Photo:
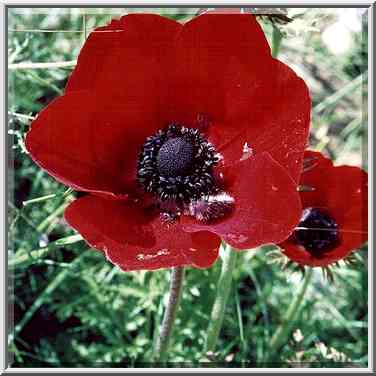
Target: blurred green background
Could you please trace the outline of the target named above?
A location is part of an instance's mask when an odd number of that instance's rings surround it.
[[[13,367],[112,367],[153,366],[151,360],[153,345],[166,303],[169,278],[169,270],[124,273],[112,265],[98,252],[89,249],[64,222],[62,215],[65,207],[77,194],[56,182],[34,164],[25,151],[23,140],[32,118],[54,98],[62,93],[80,49],[91,30],[127,13],[141,9],[108,9],[8,8],[8,132],[9,154],[8,162],[9,284],[9,316],[13,329],[9,337],[10,359]],[[367,17],[364,9],[286,9],[293,22],[272,24],[266,16],[258,18],[275,53],[304,78],[310,89],[313,103],[310,148],[321,151],[338,163],[367,167]],[[274,367],[314,367],[367,366],[368,339],[367,250],[365,245],[360,252],[362,262],[355,267],[336,268],[334,283],[329,283],[320,269],[316,269],[291,331],[278,354]],[[267,255],[272,246],[240,254],[216,356],[221,365],[254,367],[271,365],[265,363],[271,338],[302,282],[301,275],[284,270]],[[204,340],[221,265],[220,259],[211,269],[203,270],[187,269],[182,302],[177,319],[169,356],[172,365],[193,366],[211,366],[203,352]],[[176,8],[146,10],[184,21],[198,13],[200,9]],[[63,68],[50,64],[41,68],[29,63],[57,63],[68,62]]]

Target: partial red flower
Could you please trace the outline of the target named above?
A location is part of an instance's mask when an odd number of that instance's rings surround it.
[[[368,230],[368,200],[367,173],[358,167],[346,166],[334,166],[331,160],[325,157],[320,152],[306,151],[304,155],[305,165],[300,181],[301,187],[300,195],[302,200],[303,212],[297,228],[291,236],[279,246],[284,249],[284,254],[292,260],[302,265],[317,266],[326,266],[342,259],[358,248],[367,240]]]
[[[26,146],[35,162],[62,183],[90,194],[73,202],[66,210],[65,217],[69,224],[82,234],[89,244],[103,251],[110,260],[125,270],[152,269],[182,265],[208,267],[216,260],[221,238],[237,249],[246,249],[270,242],[281,242],[290,234],[299,219],[301,208],[296,186],[300,173],[310,120],[310,100],[306,85],[290,68],[272,57],[263,32],[253,16],[246,14],[224,14],[208,13],[195,18],[183,25],[170,19],[155,15],[139,14],[128,15],[92,32],[80,53],[77,65],[68,82],[64,95],[54,101],[38,115],[26,137]]]

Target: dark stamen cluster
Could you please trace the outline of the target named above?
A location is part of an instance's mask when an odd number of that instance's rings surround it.
[[[339,236],[338,225],[332,217],[322,209],[318,208],[305,208],[297,229],[294,232],[294,237],[296,242],[304,246],[306,250],[315,256],[319,256],[320,254],[330,250],[338,244]]]
[[[182,203],[186,203],[212,193],[216,190],[215,183],[212,172],[212,168],[219,160],[215,148],[208,142],[203,137],[197,129],[181,127],[177,124],[171,124],[165,129],[159,131],[154,135],[147,138],[139,157],[137,177],[139,182],[145,191],[156,194],[162,200],[174,200]]]

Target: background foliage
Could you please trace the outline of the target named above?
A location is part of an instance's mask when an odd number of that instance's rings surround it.
[[[25,152],[23,140],[32,118],[55,97],[61,94],[74,63],[58,69],[52,64],[38,68],[29,62],[47,63],[75,61],[87,34],[95,27],[104,25],[112,18],[127,13],[130,9],[8,9],[8,27],[9,203],[9,316],[14,329],[8,338],[12,367],[153,366],[150,362],[154,341],[162,318],[169,278],[169,271],[124,273],[106,261],[100,253],[89,249],[64,222],[62,214],[66,205],[77,195],[56,182],[34,164]],[[310,147],[328,154],[337,163],[367,167],[366,149],[367,99],[366,85],[367,65],[367,20],[362,9],[288,9],[288,16],[295,20],[291,23],[274,26],[266,16],[260,22],[275,53],[305,79],[310,88],[313,104]],[[336,269],[334,283],[329,283],[316,269],[291,331],[273,365],[279,367],[367,366],[367,263],[361,263],[355,268],[344,267]],[[267,256],[270,246],[255,251],[245,252],[239,256],[232,291],[218,348],[217,364],[232,366],[265,366],[270,340],[302,282],[301,275],[284,270]],[[209,270],[187,269],[181,309],[178,315],[170,353],[171,364],[211,366],[210,360],[203,353],[204,339],[221,264],[220,260]],[[182,21],[191,17],[200,9],[170,9],[147,9]],[[360,254],[366,260],[366,246]]]

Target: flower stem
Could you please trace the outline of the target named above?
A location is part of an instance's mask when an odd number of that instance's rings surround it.
[[[271,359],[274,355],[279,350],[282,345],[286,340],[290,333],[295,319],[298,313],[305,294],[308,286],[311,280],[313,273],[313,268],[309,268],[304,278],[303,284],[300,289],[298,293],[292,301],[281,324],[280,324],[272,338],[270,343],[268,359]]]
[[[182,288],[184,277],[184,267],[177,267],[172,269],[169,296],[168,304],[167,305],[162,324],[159,336],[156,344],[155,359],[158,362],[165,362],[167,357],[169,345],[170,340],[177,311],[181,298],[182,292]]]
[[[222,262],[222,267],[220,277],[218,283],[216,296],[212,310],[207,335],[205,347],[205,353],[214,352],[217,341],[219,336],[223,321],[226,306],[231,287],[232,277],[232,273],[236,263],[237,252],[233,250],[231,246],[226,245]]]

